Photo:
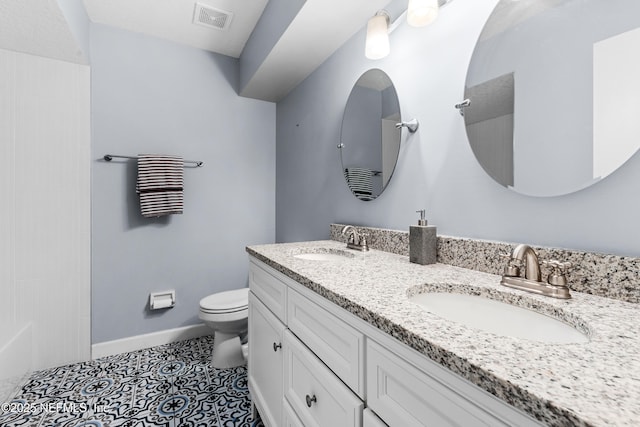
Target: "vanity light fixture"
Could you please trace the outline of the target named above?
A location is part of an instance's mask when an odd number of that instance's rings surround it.
[[[392,23],[389,13],[385,10],[378,11],[368,22],[367,27],[365,47],[365,56],[369,59],[375,60],[385,58],[390,52],[390,48],[389,35],[399,24],[403,16],[406,15],[407,23],[413,27],[423,27],[433,22],[437,18],[440,6],[450,2],[453,0],[409,0],[408,5],[408,9],[403,12],[401,16]]]
[[[407,21],[410,26],[415,27],[423,27],[433,22],[437,17],[439,9],[439,4],[438,0],[409,0],[407,12]]]
[[[376,13],[373,17],[369,19],[367,26],[367,32],[365,46],[365,56],[369,59],[375,60],[384,58],[390,53],[389,31],[388,27],[390,22],[390,16],[384,9]]]

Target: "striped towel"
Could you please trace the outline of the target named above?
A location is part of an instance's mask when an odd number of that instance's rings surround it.
[[[138,176],[136,189],[140,196],[141,213],[145,217],[157,217],[165,215],[183,213],[183,180],[184,162],[181,157],[165,155],[139,154],[138,159]]]
[[[354,167],[350,167],[344,169],[344,175],[350,189],[356,197],[362,200],[371,200],[375,197],[372,196],[372,181],[373,173],[370,169]]]

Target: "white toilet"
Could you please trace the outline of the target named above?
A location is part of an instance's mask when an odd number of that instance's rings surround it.
[[[214,340],[211,367],[223,369],[240,366],[246,364],[246,344],[243,352],[243,341],[246,342],[248,326],[248,288],[222,292],[210,295],[200,300],[199,318],[207,325],[214,330]]]

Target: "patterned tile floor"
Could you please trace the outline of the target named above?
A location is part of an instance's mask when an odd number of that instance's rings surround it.
[[[95,360],[41,371],[33,373],[16,397],[7,405],[3,405],[0,420],[1,427],[25,426],[62,427],[136,427],[153,426],[176,427],[234,426],[264,427],[260,419],[253,420],[251,416],[246,367],[218,370],[209,366],[213,338],[208,336],[103,358]]]

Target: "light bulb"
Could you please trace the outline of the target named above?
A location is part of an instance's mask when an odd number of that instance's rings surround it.
[[[437,17],[439,8],[438,0],[409,0],[407,15],[407,21],[410,26],[417,27],[422,27],[427,25],[434,21]]]
[[[386,57],[390,51],[390,47],[388,31],[388,18],[386,14],[377,14],[368,21],[365,48],[365,56],[369,59],[376,60]]]

